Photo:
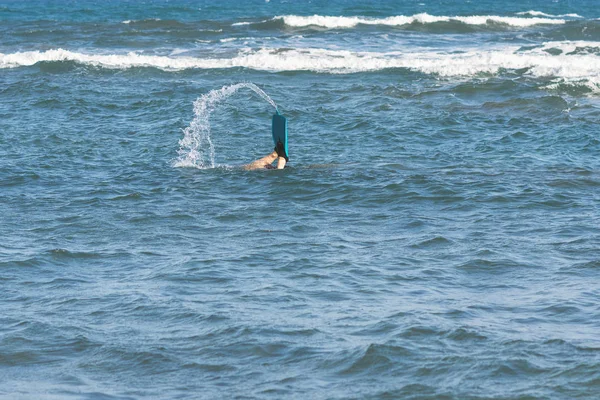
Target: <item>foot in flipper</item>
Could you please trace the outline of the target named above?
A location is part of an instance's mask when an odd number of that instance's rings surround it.
[[[283,144],[281,141],[278,141],[274,149],[274,151],[276,151],[278,156],[281,157],[285,158],[286,162],[290,161],[289,160]]]
[[[286,162],[289,161],[288,151],[287,136],[287,119],[278,112],[273,115],[272,124],[272,131],[273,139],[275,146],[275,150],[280,157],[284,157],[286,160]]]

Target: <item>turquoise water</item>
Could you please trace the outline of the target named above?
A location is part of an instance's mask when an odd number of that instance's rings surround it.
[[[0,1],[0,337],[0,399],[283,399],[594,399],[600,390],[600,137],[600,14],[594,1],[302,1],[119,1]],[[269,98],[289,120],[290,161],[286,170],[243,171],[240,166],[273,151],[269,122],[274,110]]]

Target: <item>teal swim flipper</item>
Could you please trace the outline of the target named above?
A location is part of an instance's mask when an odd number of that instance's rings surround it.
[[[278,156],[283,157],[289,162],[288,152],[287,129],[287,119],[283,116],[279,114],[278,109],[272,119],[272,133],[273,139],[275,146],[275,151],[277,151]]]

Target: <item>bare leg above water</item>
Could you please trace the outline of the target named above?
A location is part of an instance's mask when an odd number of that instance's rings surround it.
[[[245,170],[268,169],[282,169],[285,167],[286,161],[284,157],[278,157],[277,151],[273,151],[272,153],[249,164],[242,166]],[[277,160],[277,166],[275,167],[272,165],[275,160]]]

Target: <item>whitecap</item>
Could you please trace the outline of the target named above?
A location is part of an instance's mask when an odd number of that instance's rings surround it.
[[[563,24],[567,22],[561,19],[547,18],[530,18],[487,15],[461,16],[436,16],[425,13],[421,13],[410,16],[394,16],[383,18],[369,18],[357,16],[352,17],[342,16],[325,16],[317,15],[309,16],[287,15],[274,17],[274,19],[282,19],[286,25],[293,27],[299,27],[318,26],[331,29],[352,28],[360,24],[365,25],[373,25],[400,26],[415,23],[427,24],[441,22],[458,21],[470,25],[485,25],[491,23],[502,23],[510,26],[521,27],[543,24]]]
[[[540,11],[531,10],[529,11],[515,13],[518,15],[529,15],[539,17],[560,18],[583,18],[583,17],[575,13],[564,14],[560,15],[554,15],[545,13]]]
[[[120,23],[127,24],[132,24],[147,21],[161,21],[161,19],[159,18],[149,18],[151,19],[141,20],[125,20]]]
[[[537,77],[592,78],[600,77],[600,59],[594,50],[600,46],[600,42],[563,41],[559,42],[548,42],[533,48],[523,48],[513,45],[456,49],[450,52],[422,49],[410,52],[360,52],[319,48],[243,48],[233,57],[202,58],[189,56],[171,57],[132,53],[120,54],[87,54],[60,49],[50,50],[43,52],[36,51],[7,54],[0,53],[0,68],[13,68],[33,65],[39,62],[73,61],[78,63],[112,69],[123,69],[139,67],[152,67],[168,71],[191,69],[211,69],[244,68],[273,72],[288,71],[310,71],[320,73],[335,73],[339,74],[376,71],[393,68],[402,68],[442,76],[473,76],[479,74],[495,74],[502,70],[527,70],[529,75]],[[550,49],[559,49],[551,53]]]

